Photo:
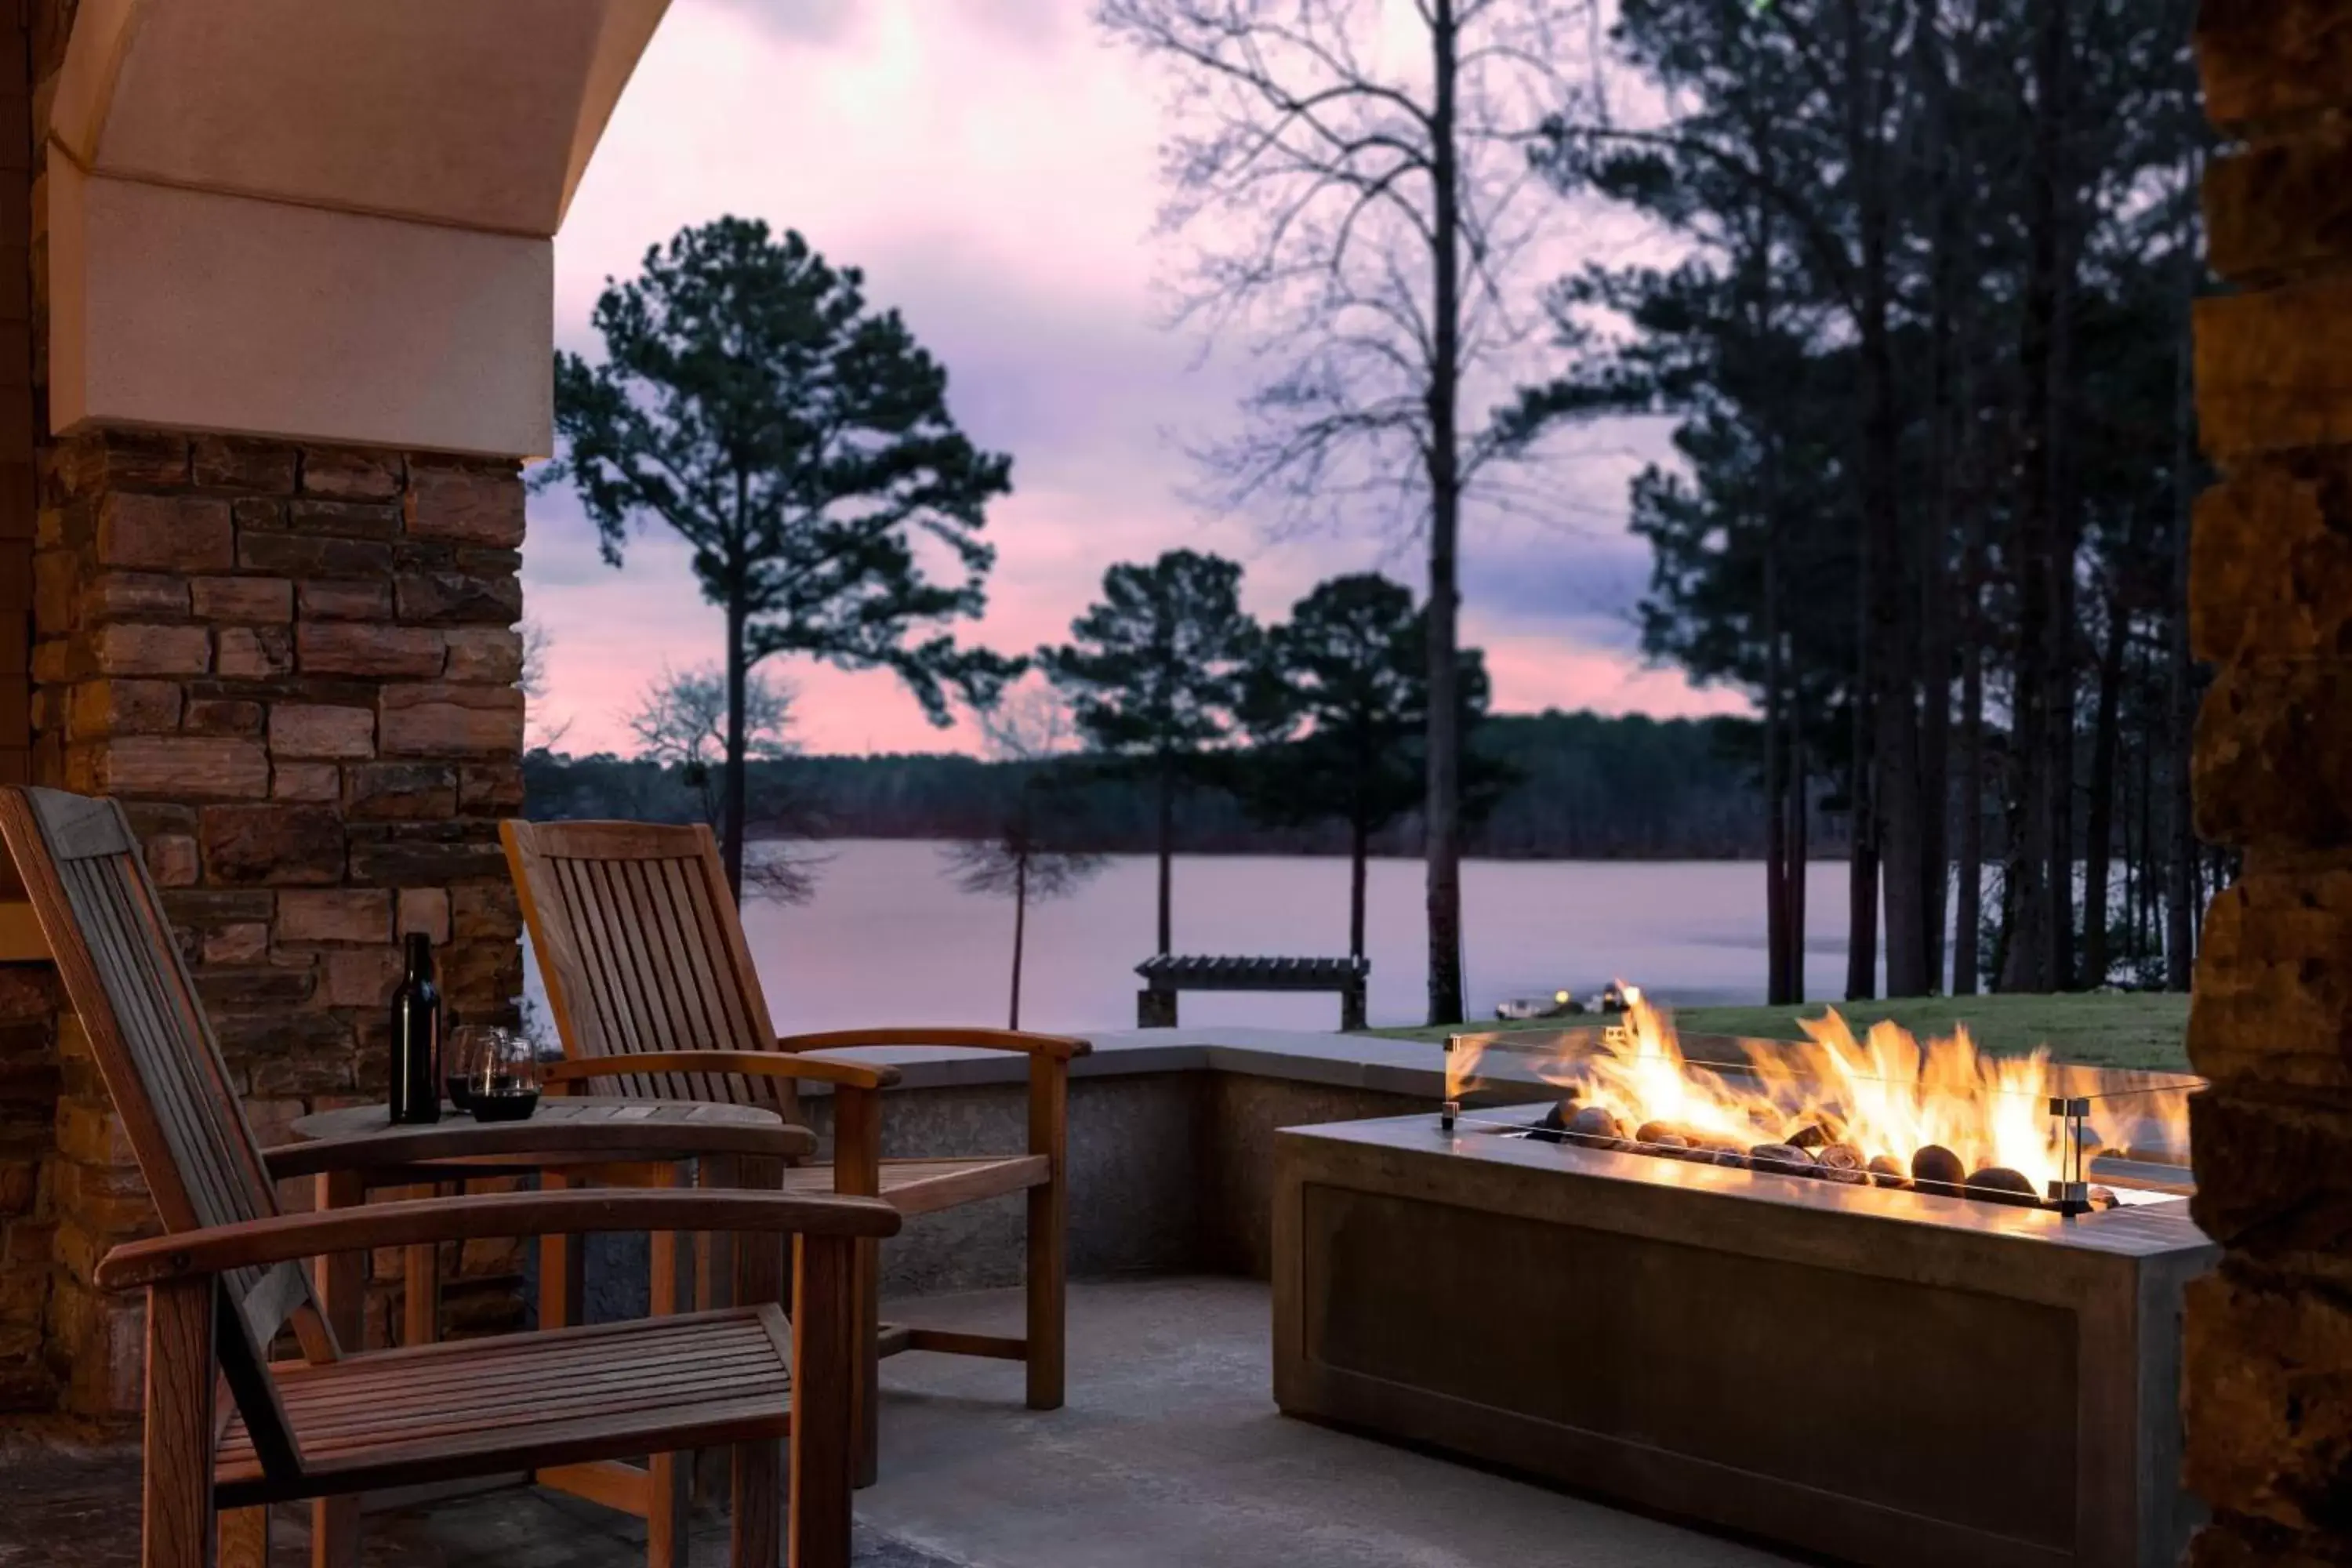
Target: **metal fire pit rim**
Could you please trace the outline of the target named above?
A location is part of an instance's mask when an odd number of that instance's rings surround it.
[[[1679,1194],[1694,1201],[1757,1205],[1820,1218],[1822,1224],[1874,1223],[1911,1232],[1941,1231],[1987,1240],[2088,1253],[2143,1257],[2210,1245],[2189,1216],[2186,1198],[2073,1215],[2047,1210],[1920,1193],[1858,1186],[1560,1143],[1541,1142],[1481,1131],[1442,1131],[1434,1113],[1278,1128],[1276,1139],[1322,1140],[1412,1156],[1469,1160],[1589,1181]]]

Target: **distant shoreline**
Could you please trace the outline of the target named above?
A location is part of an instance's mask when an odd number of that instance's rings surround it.
[[[1763,865],[1761,856],[1664,852],[1561,855],[1478,851],[1464,855],[1465,860],[1509,864],[1688,864]],[[1224,845],[1203,847],[1179,844],[1172,852],[1179,857],[1211,858],[1299,858],[1345,861],[1346,851],[1289,847],[1253,847]],[[864,843],[948,844],[966,841],[953,835],[866,833],[817,839],[751,835],[746,842],[752,845],[794,845],[818,850],[828,845]],[[1153,846],[1077,846],[1081,853],[1144,858],[1157,855]],[[1374,850],[1368,858],[1376,861],[1419,861],[1419,853]],[[1808,864],[1846,864],[1848,857],[1843,852],[1808,856]]]

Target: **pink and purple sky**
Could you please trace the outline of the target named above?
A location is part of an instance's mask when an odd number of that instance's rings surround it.
[[[1274,539],[1250,518],[1204,516],[1178,493],[1196,475],[1176,443],[1222,427],[1241,384],[1216,362],[1198,370],[1199,339],[1164,331],[1164,282],[1185,259],[1184,241],[1155,235],[1162,93],[1152,71],[1096,34],[1081,0],[677,0],[626,90],[556,244],[556,331],[561,345],[594,355],[589,312],[607,277],[634,273],[647,245],[727,211],[799,229],[833,262],[863,268],[870,303],[901,309],[919,339],[949,366],[952,412],[982,446],[1013,454],[1014,493],[992,510],[987,532],[999,550],[986,619],[958,633],[1012,652],[1063,637],[1110,564],[1190,544],[1244,561],[1247,607],[1272,619],[1325,575],[1372,567],[1417,582],[1413,542],[1368,535]],[[1743,699],[1643,665],[1626,616],[1646,576],[1646,549],[1624,532],[1626,479],[1664,445],[1657,427],[1628,424],[1581,433],[1574,453],[1544,470],[1557,515],[1472,518],[1464,544],[1465,639],[1486,648],[1499,711],[1576,707],[1668,715],[1745,710]],[[569,722],[567,750],[627,749],[623,714],[664,664],[686,668],[718,658],[720,618],[698,595],[681,544],[656,527],[631,540],[623,571],[605,566],[575,498],[557,489],[534,497],[524,572],[529,613],[553,635],[546,716]],[[814,752],[977,749],[971,724],[935,730],[892,676],[781,662],[766,668],[796,691],[794,740]]]

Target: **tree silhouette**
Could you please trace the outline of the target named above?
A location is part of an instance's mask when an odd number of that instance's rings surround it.
[[[1071,771],[1062,756],[1073,734],[1068,711],[1051,688],[1028,687],[1010,694],[994,710],[977,713],[992,760],[1031,764],[1001,825],[989,836],[953,843],[941,849],[950,875],[966,893],[1013,899],[1014,915],[1008,1028],[1019,1029],[1027,904],[1061,898],[1075,891],[1104,867],[1104,856],[1072,848],[1066,830],[1071,802],[1066,796]]]
[[[1270,826],[1297,826],[1337,816],[1349,826],[1350,876],[1349,950],[1352,957],[1364,952],[1367,858],[1370,837],[1422,804],[1426,773],[1428,618],[1407,588],[1380,574],[1368,573],[1331,578],[1297,603],[1287,623],[1270,628],[1246,685],[1242,713],[1256,746],[1237,772],[1244,804],[1253,816]],[[1477,650],[1460,650],[1456,692],[1464,712],[1455,732],[1466,737],[1487,704],[1487,679]],[[1500,792],[1503,770],[1474,753],[1462,759],[1466,820],[1476,821]]]
[[[1150,565],[1118,564],[1105,573],[1102,599],[1072,624],[1073,643],[1041,649],[1039,658],[1049,678],[1072,703],[1077,728],[1098,750],[1122,759],[1127,771],[1150,780],[1157,793],[1158,952],[1171,949],[1171,868],[1175,800],[1179,789],[1199,775],[1203,753],[1232,736],[1245,671],[1258,647],[1258,629],[1238,605],[1239,564],[1216,556],[1181,549],[1165,552]]]
[[[937,724],[948,722],[950,688],[983,705],[1019,662],[956,644],[943,625],[981,615],[992,551],[979,539],[987,502],[1010,491],[1010,458],[977,450],[947,411],[947,372],[918,344],[897,312],[869,310],[856,268],[834,268],[795,232],[775,240],[764,223],[729,216],[689,229],[647,252],[640,278],[608,284],[593,314],[606,353],[602,364],[560,352],[554,364],[560,461],[537,482],[572,481],[598,530],[604,558],[617,568],[631,523],[658,521],[688,541],[705,598],[725,609],[726,718],[720,797],[726,868],[740,892],[743,866],[747,677],[762,659],[794,653],[843,668],[895,669]],[[961,578],[935,582],[917,555],[922,540],[941,547]]]
[[[725,676],[717,665],[707,665],[682,671],[667,669],[647,685],[625,721],[639,743],[638,757],[675,771],[679,782],[698,795],[705,820],[717,827],[724,801],[712,767],[725,756],[729,704]],[[745,684],[742,710],[744,754],[761,762],[782,762],[798,750],[789,738],[791,692],[755,671]],[[814,894],[816,857],[777,849],[744,866],[738,889],[774,901],[801,904]],[[745,820],[774,836],[812,838],[822,826],[814,808],[770,769],[761,789],[748,801]]]
[[[1515,498],[1502,469],[1527,451],[1477,409],[1509,383],[1529,323],[1534,242],[1549,219],[1527,151],[1544,118],[1586,98],[1568,75],[1599,21],[1591,0],[1427,0],[1395,7],[1341,0],[1096,0],[1105,30],[1172,72],[1180,86],[1163,161],[1173,188],[1165,226],[1194,232],[1202,249],[1179,320],[1244,331],[1267,374],[1244,399],[1242,433],[1199,454],[1222,501],[1279,513],[1285,524],[1374,521],[1425,543],[1430,588],[1428,772],[1424,809],[1429,1023],[1461,1021],[1461,813],[1456,645],[1459,539],[1466,500],[1546,506],[1550,494]]]

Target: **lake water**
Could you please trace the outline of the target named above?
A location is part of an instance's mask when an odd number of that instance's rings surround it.
[[[1585,995],[1621,975],[1680,1005],[1762,1001],[1766,942],[1762,866],[1754,862],[1470,862],[1464,866],[1466,977],[1473,1017],[1491,1017],[1497,1000],[1570,987]],[[747,934],[780,1029],[795,1032],[879,1022],[1003,1024],[1005,1016],[1013,916],[1011,901],[964,894],[947,875],[937,844],[908,841],[845,841],[828,845],[815,899],[798,908],[753,903],[747,910]],[[1076,1030],[1133,1026],[1136,963],[1154,951],[1154,860],[1123,855],[1072,897],[1030,908],[1022,1022],[1032,1028]],[[1180,953],[1335,956],[1346,952],[1348,864],[1342,858],[1179,856],[1174,868],[1174,945]],[[1371,1024],[1416,1024],[1424,1017],[1425,957],[1421,862],[1377,859],[1370,866],[1367,925]],[[1185,1023],[1249,1022],[1273,1027],[1336,1028],[1339,999],[1327,994],[1186,994],[1181,1007]],[[1824,861],[1810,868],[1808,995],[1843,994],[1846,867]]]

